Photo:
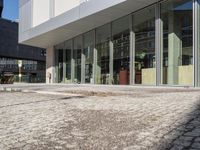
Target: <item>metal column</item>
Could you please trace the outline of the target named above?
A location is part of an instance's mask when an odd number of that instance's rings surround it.
[[[65,82],[66,76],[66,49],[63,49],[63,77],[62,82],[65,83],[66,81]],[[64,47],[65,47],[65,46],[64,45]]]
[[[93,36],[94,40],[94,44],[93,55],[93,84],[96,84],[96,75],[97,71],[96,73],[97,69],[96,71],[97,65],[97,55],[96,42],[96,28],[94,31],[94,38]]]
[[[85,82],[85,62],[86,58],[84,53],[83,42],[83,35],[81,35],[81,83],[84,84]]]
[[[193,22],[193,52],[194,60],[193,58],[194,69],[193,74],[194,72],[194,85],[195,87],[199,87],[200,85],[200,76],[199,78],[200,72],[200,51],[199,53],[200,49],[200,27],[199,29],[200,25],[200,1],[198,0],[193,0],[193,19],[194,17]]]
[[[73,47],[74,43],[74,39],[72,39],[71,46],[71,82],[74,83],[75,71],[75,61],[73,55],[73,49],[74,45]]]
[[[135,84],[135,34],[133,30],[133,18],[132,14],[130,15],[129,16],[129,21],[130,37],[130,67],[129,65],[130,69],[130,83],[128,84],[133,85]]]
[[[114,65],[113,60],[113,54],[114,50],[112,38],[112,23],[110,23],[110,34],[109,49],[109,84],[112,84],[113,82],[113,63]]]
[[[54,79],[54,83],[58,83],[58,50],[54,49],[54,54],[55,58],[54,56],[55,62],[55,66]]]
[[[161,60],[162,54],[162,42],[163,44],[162,37],[163,33],[162,28],[162,23],[160,13],[161,13],[160,4],[161,3],[157,3],[155,7],[156,7],[155,10],[156,8],[155,14],[156,12],[155,17],[156,17],[155,20],[155,49],[156,65],[156,84],[158,87],[161,83],[161,79],[163,78],[161,76],[162,72],[161,74],[162,70],[161,72],[162,64],[162,58]]]

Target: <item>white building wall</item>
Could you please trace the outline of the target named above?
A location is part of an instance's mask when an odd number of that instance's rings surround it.
[[[34,27],[43,23],[50,19],[50,0],[32,0],[33,9],[32,14],[33,12],[33,22],[32,27]]]
[[[151,4],[157,2],[157,0],[19,0],[20,8],[20,17],[19,22],[20,26],[19,35],[19,42],[25,44],[46,48],[57,44],[63,40],[66,40],[85,32],[112,21]]]
[[[80,5],[80,0],[56,0],[54,1],[55,5],[55,9],[54,7],[55,13],[54,11],[55,16],[57,16],[63,13],[76,7]]]
[[[20,0],[19,7],[20,7],[19,12],[19,22],[20,22],[19,26],[19,30],[20,34],[22,32],[24,32],[32,27],[32,12],[31,14],[32,10],[32,4],[30,0],[28,1],[29,0],[24,1],[26,0],[22,0],[21,2]]]
[[[80,4],[90,0],[20,0],[19,4],[20,16],[20,20],[21,28],[20,33],[22,30],[22,32],[27,30],[33,27],[35,27],[47,21],[52,17],[50,13],[54,14],[53,18],[64,13],[74,8],[79,6]],[[50,5],[53,4],[53,6]],[[53,13],[52,12],[53,10]]]

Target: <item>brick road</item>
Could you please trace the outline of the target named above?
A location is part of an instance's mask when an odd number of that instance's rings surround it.
[[[0,150],[16,150],[20,149],[27,150],[46,150],[62,149],[83,150],[104,149],[108,150],[117,149],[133,150],[148,149],[152,150],[167,149],[175,150],[188,149],[200,149],[200,90],[178,88],[146,88],[130,87],[92,86],[70,85],[36,86],[24,86],[18,87],[26,90],[28,89],[33,91],[19,92],[0,92]],[[56,91],[61,93],[60,95],[48,94],[40,94],[36,91]]]

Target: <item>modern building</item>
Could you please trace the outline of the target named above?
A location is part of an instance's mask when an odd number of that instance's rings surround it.
[[[9,73],[15,74],[14,75],[15,79],[14,77],[15,82],[17,82],[21,79],[22,82],[45,82],[45,63],[46,59],[45,54],[46,53],[45,49],[19,44],[18,43],[18,23],[0,17],[0,74]],[[1,15],[3,8],[3,0],[1,0],[0,3],[0,15]],[[21,62],[22,63],[20,69],[19,66],[19,62]]]
[[[155,85],[159,86],[163,85],[176,86],[200,86],[200,0],[41,0],[20,0],[20,11],[19,42],[28,45],[42,47],[47,49],[46,66],[46,83],[76,83],[99,84],[134,85]]]

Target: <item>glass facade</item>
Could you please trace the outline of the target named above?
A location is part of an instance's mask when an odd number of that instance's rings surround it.
[[[84,59],[83,63],[85,72],[83,76],[84,76],[84,82],[87,83],[94,83],[93,72],[93,68],[94,62],[93,58],[94,54],[94,46],[95,42],[94,31],[90,31],[90,32],[84,34],[83,37],[83,61]]]
[[[169,0],[167,1],[162,3],[161,6],[161,18],[163,22],[163,38],[162,61],[162,84],[177,85],[192,85],[193,83],[193,10],[192,1],[190,0],[176,1],[178,0]]]
[[[150,7],[138,12],[133,15],[133,28],[135,35],[135,83],[137,84],[150,85],[155,85],[156,83],[155,56],[155,6],[151,7]]]
[[[56,66],[56,82],[59,83],[63,82],[63,54],[64,50],[63,52],[64,46],[64,44],[63,44],[56,46],[55,51]]]
[[[78,38],[77,36],[74,40],[73,51],[74,67],[74,77],[73,82],[76,83],[81,83],[81,62],[82,46],[82,38],[80,35]]]
[[[199,3],[199,0],[164,0],[133,13],[113,21],[109,23],[82,34],[77,37],[73,38],[68,41],[55,46],[55,66],[56,82],[74,83],[101,84],[106,84],[127,85],[133,82],[133,84],[150,85],[174,85],[193,86],[196,79],[198,80],[198,85],[200,85],[200,68],[198,64],[200,64],[200,43],[199,45],[200,30],[197,26],[195,29],[194,21],[198,26],[200,23],[200,6],[196,7]],[[194,61],[194,57],[197,52],[198,62]],[[194,5],[198,10],[199,11],[194,11]]]
[[[71,64],[72,50],[72,41],[71,40],[66,42],[65,43],[65,44],[64,48],[65,46],[64,51],[66,51],[62,54],[64,54],[64,58],[67,59],[63,62],[65,63],[64,68],[65,66],[66,70],[64,70],[65,74],[65,83],[70,83],[71,81]]]
[[[41,61],[27,60],[20,60],[13,58],[0,57],[0,75],[6,73],[10,73],[14,75],[14,82],[19,82],[19,64],[18,66],[19,61],[22,61],[22,65],[21,70],[22,78],[21,82],[30,83],[41,83],[45,82],[45,62]]]
[[[96,40],[97,58],[96,75],[96,84],[109,84],[110,73],[109,62],[110,54],[109,56],[109,51],[110,33],[111,33],[110,28],[111,30],[110,24],[108,24],[96,29]]]
[[[125,85],[129,84],[129,80],[130,54],[130,40],[129,21],[129,17],[127,16],[122,18],[121,18],[113,22],[112,26],[112,30],[113,50],[113,83],[116,84]]]

